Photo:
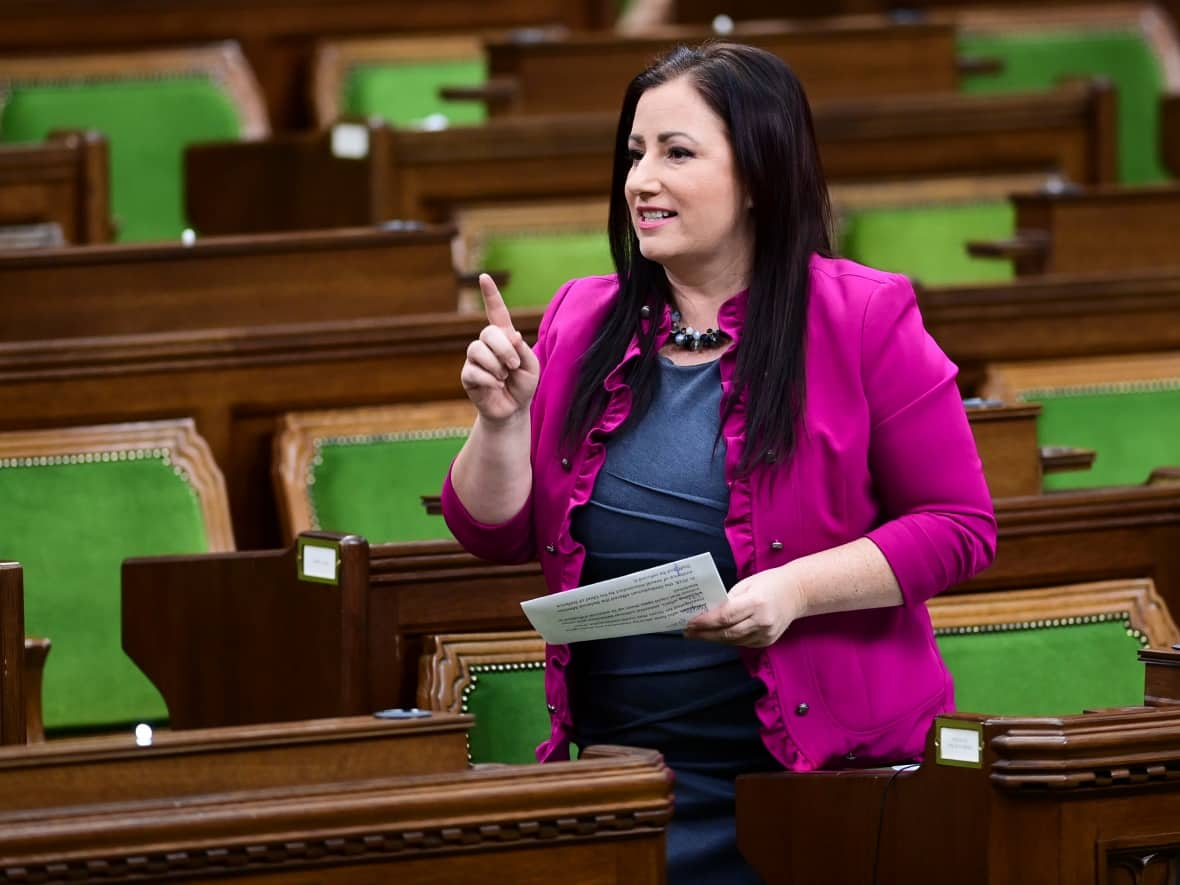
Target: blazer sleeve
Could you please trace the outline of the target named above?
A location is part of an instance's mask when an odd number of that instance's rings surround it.
[[[867,535],[884,553],[898,580],[906,605],[915,605],[985,569],[994,559],[996,540],[994,508],[956,381],[957,369],[924,328],[913,288],[905,277],[892,276],[872,293],[866,305],[862,330],[862,376],[870,417],[869,467],[885,520]]]
[[[446,524],[462,547],[474,556],[494,562],[519,563],[528,561],[535,556],[535,538],[533,514],[533,489],[521,509],[509,520],[496,524],[485,524],[474,519],[460,499],[453,486],[449,468],[441,493],[441,507]],[[538,330],[538,339],[533,349],[540,363],[542,384],[550,350],[555,339],[554,320],[569,291],[577,280],[571,280],[560,288],[546,310]],[[537,435],[539,395],[535,395],[531,408],[532,444],[534,449]],[[538,480],[534,473],[533,488]],[[537,394],[542,389],[539,383]],[[530,463],[534,460],[531,452]]]

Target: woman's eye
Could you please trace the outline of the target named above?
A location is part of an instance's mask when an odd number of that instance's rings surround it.
[[[682,147],[672,147],[668,149],[667,154],[669,158],[677,160],[691,157],[692,153],[688,150]]]
[[[642,159],[643,155],[641,151],[634,149],[628,150],[628,159],[632,165],[636,164]]]

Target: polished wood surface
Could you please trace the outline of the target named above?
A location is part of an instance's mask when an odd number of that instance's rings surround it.
[[[51,135],[42,143],[0,145],[0,228],[17,225],[55,224],[65,241],[72,244],[108,243],[114,235],[110,206],[109,149],[106,139],[98,132],[60,132]]]
[[[26,739],[25,725],[24,656],[24,626],[23,571],[18,562],[0,562],[0,745],[24,744]]]
[[[992,498],[1041,494],[1043,469],[1036,438],[1036,422],[1041,410],[1038,404],[1007,405],[1000,403],[989,403],[977,406],[968,406],[967,415],[980,457]]]
[[[1011,240],[970,243],[967,251],[978,257],[1011,258],[1017,275],[1112,273],[1125,270],[1180,269],[1180,254],[1171,229],[1180,210],[1180,185],[1156,185],[1145,187],[1107,187],[1012,195],[1010,199],[1016,214],[1016,234]]]
[[[172,243],[95,246],[0,254],[0,339],[8,342],[191,331],[386,317],[400,313],[443,312],[458,309],[458,284],[452,268],[450,245],[453,228],[421,226],[407,231],[371,228],[199,239],[191,245]]]
[[[889,769],[750,775],[737,779],[738,845],[767,883],[825,882],[834,885],[869,885],[874,882],[957,882],[980,885],[1020,882],[1032,885],[1124,885],[1170,882],[1180,862],[1180,786],[1169,774],[1180,762],[1180,708],[1145,707],[1052,718],[1024,718],[955,714],[942,721],[955,728],[980,727],[980,763],[972,767],[938,764],[938,728],[931,729],[921,767],[898,772]],[[791,821],[789,837],[783,838],[783,820]]]
[[[340,538],[340,585],[329,588],[297,579],[297,548],[232,554],[127,560],[123,573],[124,649],[164,695],[174,726],[184,728],[362,712],[384,706],[415,705],[417,672],[424,637],[435,634],[528,629],[519,602],[547,592],[537,563],[511,566],[485,564],[463,552],[454,542],[370,545],[359,537],[305,532],[305,537]],[[1000,542],[995,564],[974,579],[948,592],[983,593],[1125,578],[1150,578],[1171,611],[1180,611],[1180,485],[1059,493],[996,500]],[[263,634],[254,627],[264,616],[271,627]],[[205,661],[198,674],[188,662]]]
[[[255,142],[210,143],[190,147],[185,154],[187,210],[196,229],[210,235],[288,229],[301,224],[376,223],[392,219],[450,222],[459,209],[510,203],[600,198],[609,193],[616,117],[615,113],[497,119],[480,126],[459,126],[437,131],[393,130],[378,123],[346,124],[362,149],[356,159],[341,158],[333,148],[333,133],[286,136]],[[1077,183],[1101,183],[1115,180],[1114,93],[1104,84],[1074,82],[1052,92],[1011,96],[916,95],[818,103],[812,110],[826,176],[835,183],[937,175],[1055,173]]]
[[[786,60],[800,79],[811,102],[956,90],[959,80],[954,28],[949,24],[898,25],[883,16],[878,20],[857,19],[816,22],[773,22],[739,25],[725,38],[765,49]],[[636,35],[605,33],[542,34],[527,40],[505,38],[485,42],[484,51],[495,90],[486,105],[490,116],[582,112],[617,112],[629,82],[657,56],[678,44],[696,45],[718,35],[708,28],[666,27]]]
[[[514,0],[510,3],[488,3],[481,0],[439,0],[430,4],[409,0],[256,0],[245,4],[231,0],[172,0],[166,7],[137,0],[9,0],[0,7],[0,56],[18,53],[73,53],[103,49],[128,49],[232,39],[239,42],[264,92],[272,125],[277,130],[305,127],[313,123],[307,103],[311,58],[318,38],[405,32],[461,31],[557,24],[580,29],[606,27],[614,20],[614,6],[602,0],[563,2],[556,0]]]
[[[465,739],[471,718],[437,713],[429,718],[388,721],[370,716],[184,733],[156,733],[140,746],[132,735],[62,741],[31,749],[0,750],[0,872],[12,880],[109,882],[154,881],[296,883],[373,883],[394,881],[424,885],[472,881],[492,867],[507,881],[540,884],[561,868],[572,883],[658,885],[664,881],[664,829],[671,812],[671,775],[656,752],[606,746],[573,763],[467,768]]]
[[[1131,270],[1083,276],[1056,275],[1030,277],[1003,284],[934,287],[916,286],[924,323],[937,342],[960,368],[959,383],[965,396],[981,395],[989,363],[1091,357],[1121,354],[1146,354],[1180,349],[1180,272]]]

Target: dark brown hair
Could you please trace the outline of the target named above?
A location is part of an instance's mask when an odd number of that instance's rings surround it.
[[[734,388],[725,408],[732,411],[739,396],[745,403],[746,443],[740,463],[742,472],[749,472],[763,459],[783,461],[793,452],[804,398],[805,346],[809,261],[812,253],[831,256],[829,199],[816,144],[810,109],[801,84],[785,62],[764,50],[741,44],[713,42],[694,47],[680,46],[657,60],[630,83],[624,98],[616,134],[608,232],[619,282],[619,298],[582,361],[564,435],[565,445],[575,449],[601,416],[609,398],[602,384],[637,335],[642,355],[628,369],[626,380],[632,391],[631,421],[644,414],[658,386],[656,347],[657,322],[642,328],[639,309],[648,305],[654,318],[672,298],[663,267],[641,255],[624,188],[631,164],[629,144],[637,103],[646,90],[685,76],[726,126],[739,179],[752,199],[754,242],[745,322],[737,349]]]

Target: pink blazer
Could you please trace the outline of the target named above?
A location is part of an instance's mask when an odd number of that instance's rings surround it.
[[[842,260],[813,256],[810,267],[804,425],[794,454],[786,463],[766,465],[745,479],[735,471],[745,442],[740,403],[724,426],[731,503],[724,527],[742,577],[867,535],[883,552],[901,585],[903,606],[818,616],[797,620],[771,648],[742,650],[746,666],[768,688],[757,709],[766,746],[788,769],[801,770],[869,765],[918,758],[933,717],[953,708],[953,683],[938,654],[924,601],[988,566],[994,556],[996,529],[992,504],[956,384],[956,368],[924,329],[912,287],[905,278]],[[570,513],[588,500],[606,453],[602,443],[588,440],[573,457],[564,460],[559,447],[578,362],[618,293],[614,276],[574,279],[559,290],[541,322],[536,349],[543,370],[532,408],[533,491],[523,510],[503,525],[480,524],[467,513],[447,477],[441,498],[447,524],[467,551],[489,560],[515,563],[538,557],[551,593],[578,586],[585,551],[570,535]],[[553,734],[537,751],[541,761],[567,757],[572,723],[564,674],[570,658],[568,646],[548,647],[546,689]],[[622,382],[624,365],[639,354],[636,342],[605,382],[612,396],[598,427],[605,433],[617,428],[629,413],[631,392]],[[740,344],[747,295],[739,292],[722,306],[718,324]],[[731,395],[736,346],[721,357],[723,400]],[[657,321],[664,336],[672,324],[667,310]]]

